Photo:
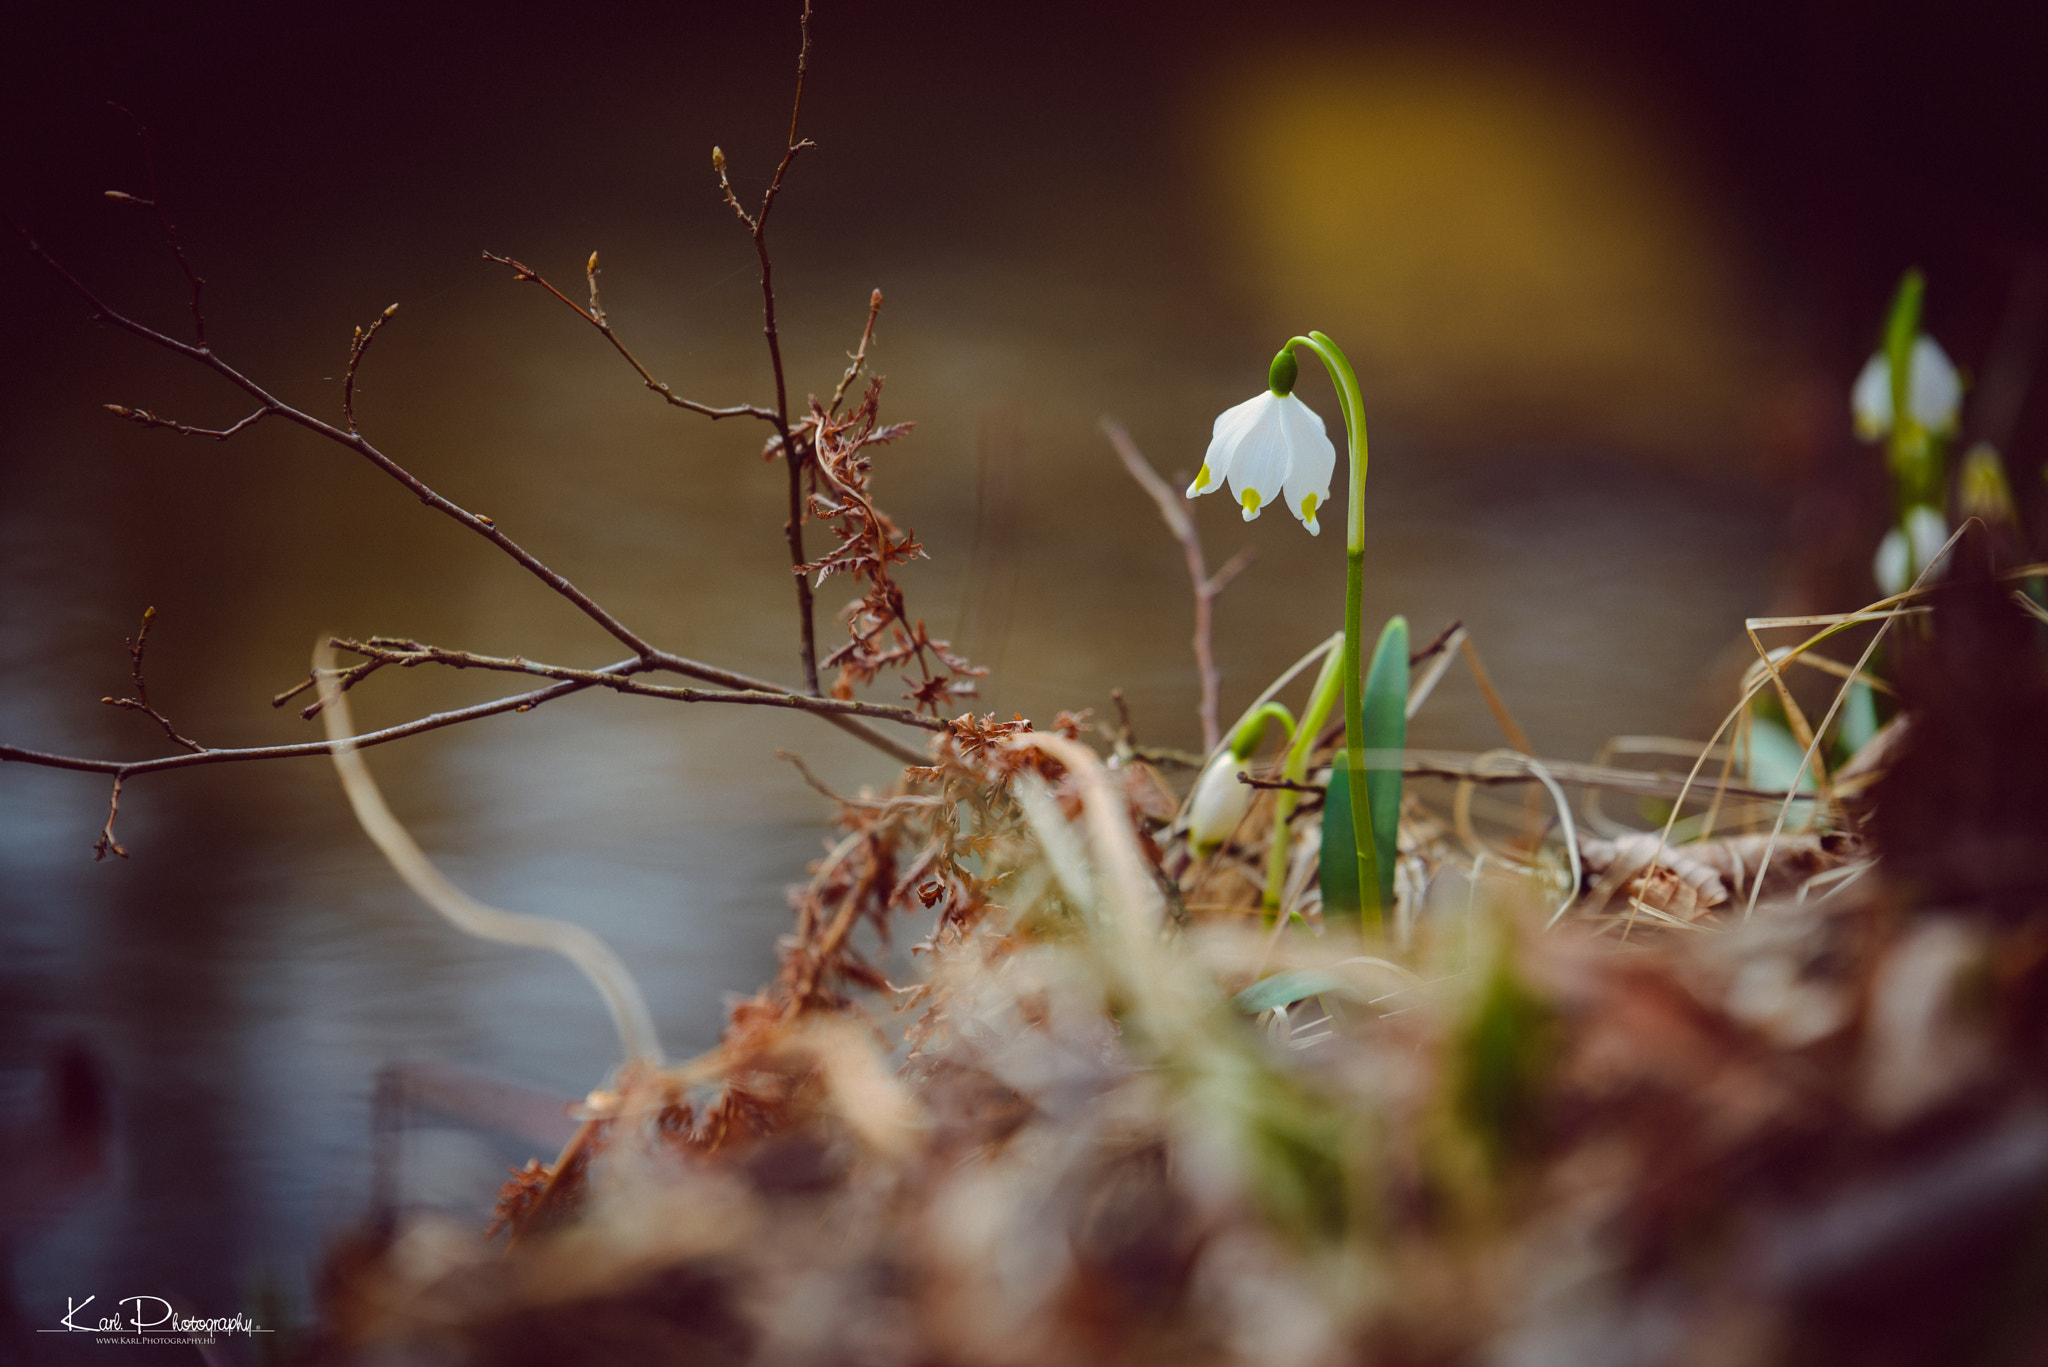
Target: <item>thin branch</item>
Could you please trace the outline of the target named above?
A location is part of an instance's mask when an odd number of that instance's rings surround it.
[[[147,634],[157,612],[152,605],[145,610],[137,634],[128,641],[135,696],[127,698],[102,697],[101,703],[123,709],[142,712],[156,722],[172,742],[193,753],[203,753],[207,748],[178,732],[168,718],[149,703],[144,675],[144,656]]]
[[[342,408],[347,431],[352,435],[358,431],[353,408],[354,389],[359,366],[374,337],[383,324],[395,315],[399,305],[393,302],[366,328],[356,327],[343,384]]]
[[[407,668],[430,664],[521,674],[606,687],[624,693],[690,702],[719,702],[782,707],[845,716],[856,716],[896,722],[934,732],[946,731],[946,722],[894,705],[820,697],[780,690],[771,686],[713,690],[642,683],[622,671],[587,670],[532,661],[519,656],[498,657],[411,642],[368,641],[335,638],[333,645],[359,655]]]
[[[205,346],[202,294],[205,281],[195,273],[178,240],[175,229],[162,205],[153,152],[153,140],[147,127],[138,116],[121,104],[109,100],[108,105],[131,121],[142,144],[150,191],[147,201],[118,191],[106,191],[106,198],[151,209],[164,239],[186,278],[190,292],[189,305],[195,329],[195,344]]]
[[[223,360],[207,346],[183,343],[114,310],[48,251],[18,221],[8,219],[30,252],[93,310],[95,317],[205,366],[258,401],[267,410],[356,453],[399,482],[425,504],[485,538],[638,655],[652,655],[653,647],[564,577],[524,549],[486,517],[467,511],[425,484],[358,433],[343,430],[286,404]]]
[[[1220,742],[1220,673],[1214,661],[1212,637],[1213,603],[1227,585],[1253,562],[1254,552],[1249,548],[1238,553],[1213,576],[1209,575],[1199,535],[1184,498],[1158,475],[1120,424],[1105,416],[1100,425],[1130,475],[1153,500],[1164,522],[1182,548],[1194,597],[1193,647],[1200,685],[1199,713],[1205,750],[1214,751]]]
[[[203,436],[225,441],[243,429],[279,411],[268,404],[224,429],[207,429],[179,423],[159,416],[147,411],[110,403],[102,406],[110,413],[148,428],[161,428],[183,435]]]
[[[101,833],[94,846],[95,863],[103,860],[110,852],[124,859],[128,857],[128,851],[115,839],[114,824],[117,817],[124,778],[118,774],[113,779],[108,814]]]
[[[1239,783],[1251,788],[1261,790],[1278,790],[1320,795],[1325,793],[1326,788],[1322,785],[1288,779],[1266,779],[1254,778],[1248,773],[1240,771],[1236,776]]]
[[[1485,786],[1542,781],[1543,776],[1528,769],[1525,757],[1508,752],[1475,753],[1410,749],[1364,752],[1368,768],[1399,768],[1403,774],[1459,780]],[[1539,762],[1543,771],[1558,783],[1575,787],[1595,788],[1659,799],[1678,800],[1690,792],[1683,777],[1666,771],[1635,770],[1595,764],[1548,760]],[[1265,779],[1239,774],[1239,781],[1252,788],[1323,792],[1323,785],[1279,779]],[[1783,791],[1730,784],[1721,789],[1725,795],[1765,800],[1782,800],[1788,795]]]
[[[1410,654],[1409,665],[1411,669],[1445,651],[1449,646],[1452,639],[1462,628],[1462,619],[1453,621],[1426,645]]]
[[[212,749],[135,761],[102,760],[54,754],[0,743],[0,763],[11,762],[81,772],[103,773],[124,779],[148,773],[216,764],[324,756],[330,752],[327,741],[258,747]],[[430,715],[358,736],[352,742],[358,746],[376,745],[491,716],[527,712],[544,703],[588,689],[600,680],[583,677],[461,709]],[[744,704],[782,706],[813,713],[829,723],[905,763],[925,763],[927,758],[860,722],[864,706],[795,694],[732,691],[703,693],[691,701],[729,701]],[[659,667],[634,657],[586,674],[591,676],[640,672]],[[911,714],[890,718],[929,730],[934,724],[929,719]]]
[[[835,415],[840,407],[849,388],[865,367],[867,354],[883,299],[882,291],[877,288],[871,292],[870,311],[857,348],[850,358],[850,364],[835,390],[831,403],[826,411],[828,415]]]
[[[1207,587],[1211,598],[1219,596],[1224,589],[1255,562],[1257,553],[1255,547],[1246,547],[1234,555],[1207,580]]]
[[[667,651],[655,650],[644,659],[622,662],[591,673],[637,673],[658,670],[704,680],[736,693],[789,695],[793,691],[773,682],[706,664]],[[923,764],[929,758],[863,725],[854,715],[805,707],[848,734],[906,764]],[[394,661],[375,657],[344,673],[340,687],[345,691],[368,674]],[[421,650],[420,644],[407,638],[372,636],[367,643],[403,652]],[[273,697],[272,706],[280,706],[317,685],[312,677]],[[301,714],[309,719],[318,714],[317,702]],[[350,649],[344,641],[336,643]]]
[[[208,750],[135,761],[100,760],[52,754],[0,743],[0,762],[15,762],[74,771],[104,773],[125,779],[142,774],[216,764],[329,755],[329,743],[320,741],[272,746]],[[354,738],[358,746],[379,744],[502,713],[528,711],[544,702],[591,687],[583,682],[562,683],[462,709],[430,715]],[[617,667],[643,667],[638,660],[630,660]]]
[[[588,308],[568,296],[533,269],[515,259],[483,251],[484,260],[510,268],[516,281],[535,283],[597,329],[635,372],[646,387],[672,405],[715,420],[734,417],[750,417],[773,423],[777,421],[776,412],[750,403],[716,408],[675,394],[669,385],[656,379],[615,333],[599,304],[596,280],[597,253],[592,254],[588,271],[591,303]]]
[[[880,799],[847,797],[833,789],[814,773],[798,753],[779,748],[775,753],[776,757],[791,763],[798,771],[804,782],[815,791],[843,807],[873,810],[888,810],[909,807],[935,807],[943,804],[943,799],[929,796],[903,795]]]
[[[788,476],[788,511],[785,533],[793,568],[808,564],[802,533],[805,510],[803,487],[804,453],[792,439],[785,370],[781,353],[772,278],[772,262],[765,235],[768,218],[788,170],[799,153],[815,144],[798,136],[803,90],[811,47],[811,0],[806,0],[800,19],[801,37],[789,135],[785,149],[756,212],[748,214],[730,185],[722,149],[713,147],[713,162],[725,202],[731,207],[752,238],[761,267],[760,281],[764,304],[764,331],[776,388],[775,425]],[[805,689],[814,695],[820,692],[817,668],[812,588],[806,575],[794,574],[800,621],[800,653]]]
[[[336,692],[346,692],[371,674],[384,667],[389,662],[382,659],[371,659],[340,672]],[[308,691],[318,689],[322,680],[310,673],[307,679],[274,696],[271,701],[272,708],[277,708]],[[310,720],[320,713],[324,705],[321,696],[316,695],[315,701],[302,709],[300,713],[301,719]],[[372,637],[373,642],[383,638]]]

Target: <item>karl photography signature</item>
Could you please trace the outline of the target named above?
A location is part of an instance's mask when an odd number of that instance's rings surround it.
[[[66,1311],[56,1327],[41,1329],[42,1333],[85,1333],[99,1336],[102,1342],[157,1343],[182,1341],[211,1343],[219,1335],[254,1335],[274,1332],[255,1323],[245,1312],[216,1318],[183,1315],[175,1304],[164,1297],[148,1295],[128,1296],[106,1305],[97,1305],[97,1295],[87,1295],[82,1301],[67,1296]]]

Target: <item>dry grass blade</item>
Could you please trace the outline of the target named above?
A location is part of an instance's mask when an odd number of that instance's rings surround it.
[[[585,974],[605,1000],[627,1061],[660,1065],[662,1054],[653,1022],[631,974],[609,947],[587,928],[532,915],[508,912],[482,904],[457,888],[434,867],[388,807],[356,748],[348,698],[337,687],[333,650],[323,634],[314,650],[313,672],[322,687],[322,719],[328,737],[333,763],[359,823],[406,884],[459,931],[488,941],[548,950],[564,957]]]

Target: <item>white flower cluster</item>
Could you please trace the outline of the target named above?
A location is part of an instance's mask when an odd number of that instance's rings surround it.
[[[1956,430],[1963,389],[1960,373],[1934,338],[1922,333],[1914,341],[1909,366],[1908,401],[1913,419],[1929,433],[1946,436]],[[1857,433],[1864,441],[1876,441],[1891,432],[1894,417],[1891,369],[1886,354],[1881,350],[1866,362],[1852,389],[1852,409]]]
[[[1943,515],[1931,506],[1919,503],[1907,511],[1903,526],[1892,528],[1881,541],[1873,563],[1873,574],[1882,594],[1888,597],[1904,591],[1933,560],[1947,540],[1950,530]]]
[[[1912,422],[1929,437],[1939,439],[1952,435],[1957,428],[1964,385],[1956,367],[1935,339],[1923,333],[1916,336],[1911,350],[1906,397]],[[1891,529],[1880,544],[1873,562],[1873,577],[1886,597],[1904,591],[1931,563],[1951,532],[1946,518],[1939,508],[1920,502],[1906,509],[1899,525]],[[1891,365],[1882,349],[1867,360],[1852,388],[1851,405],[1857,436],[1866,441],[1877,441],[1891,434],[1895,424]]]

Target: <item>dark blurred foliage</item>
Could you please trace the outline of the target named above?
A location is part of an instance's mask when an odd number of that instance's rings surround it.
[[[1934,906],[1990,912],[2011,920],[2039,914],[2048,897],[2048,655],[2043,655],[2040,627],[2013,602],[2010,586],[1995,583],[1986,567],[1984,537],[1974,529],[1958,548],[1958,572],[1935,596],[1932,631],[1900,643],[1900,686],[1912,714],[1910,743],[1879,789],[1875,835],[1891,868]]]

